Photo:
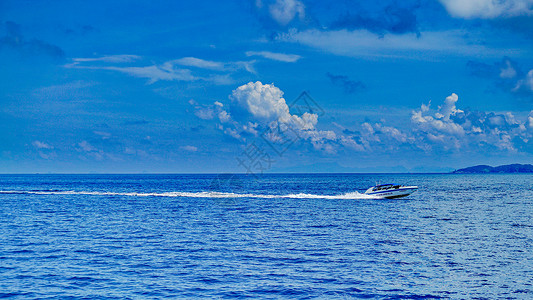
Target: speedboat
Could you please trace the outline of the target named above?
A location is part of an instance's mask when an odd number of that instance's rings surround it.
[[[393,199],[397,198],[406,197],[414,192],[419,188],[416,186],[406,186],[394,184],[380,184],[369,188],[365,193],[366,195],[375,196],[380,198]]]

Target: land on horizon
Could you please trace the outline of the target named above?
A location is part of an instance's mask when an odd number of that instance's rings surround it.
[[[533,173],[533,165],[529,164],[511,164],[507,165],[502,165],[494,167],[487,165],[480,165],[459,169],[458,169],[451,173],[458,174],[471,174],[500,173]]]

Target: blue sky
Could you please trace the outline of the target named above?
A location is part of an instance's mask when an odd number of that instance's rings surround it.
[[[279,172],[283,171],[400,172],[439,172],[476,164],[533,163],[533,0],[526,0],[356,1],[257,0],[253,1],[5,1],[0,1],[0,173],[171,172]]]

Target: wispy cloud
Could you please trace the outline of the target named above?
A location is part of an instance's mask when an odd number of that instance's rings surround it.
[[[136,61],[142,59],[142,57],[137,55],[129,55],[123,54],[125,55],[111,55],[93,58],[73,58],[74,63],[91,62],[99,62],[118,63],[124,63]]]
[[[188,145],[184,146],[181,146],[178,148],[184,151],[191,152],[197,152],[198,148],[194,146]]]
[[[230,75],[236,72],[243,70],[251,73],[255,73],[253,66],[254,61],[220,62],[210,61],[192,57],[186,57],[167,61],[161,64],[155,64],[140,66],[125,66],[115,65],[118,63],[129,63],[138,61],[142,57],[134,55],[114,55],[95,58],[75,58],[72,63],[63,66],[69,68],[103,70],[117,71],[135,77],[148,79],[148,84],[152,84],[159,81],[183,81],[187,82],[198,81],[203,81],[221,85],[230,84],[234,82]],[[181,66],[198,68],[203,70],[195,70],[194,75],[192,70]],[[203,69],[213,71],[207,75]]]
[[[173,60],[172,63],[174,63],[185,66],[195,67],[209,69],[220,70],[224,69],[224,63],[212,61],[205,60],[193,57],[184,57],[184,58]]]
[[[82,151],[88,152],[99,151],[96,148],[86,141],[81,141],[83,142],[78,143],[78,145]]]
[[[44,142],[43,142],[36,140],[37,141],[33,141],[32,144],[35,148],[40,149],[54,149],[54,147]]]
[[[233,71],[244,70],[250,73],[256,73],[256,72],[253,66],[256,61],[237,61],[223,62],[204,60],[199,58],[191,57],[186,57],[174,60],[167,62],[167,63],[180,65],[189,67],[193,67],[202,69],[206,69],[218,71]]]
[[[249,57],[252,56],[260,56],[268,59],[285,62],[294,62],[298,61],[301,57],[301,56],[293,54],[275,53],[276,52],[264,51],[248,51],[244,54]]]
[[[149,79],[148,84],[152,84],[158,81],[193,81],[198,80],[198,77],[193,76],[190,70],[186,69],[177,69],[170,65],[164,64],[162,65],[155,65],[143,67],[93,67],[96,69],[111,70],[120,72],[136,77],[141,78],[145,78]]]
[[[483,45],[479,45],[468,43],[465,39],[466,32],[459,30],[420,32],[420,35],[414,34],[389,35],[381,36],[364,29],[351,31],[343,29],[327,31],[312,29],[303,31],[293,30],[278,36],[277,40],[298,43],[323,50],[338,55],[360,57],[360,56],[373,57],[404,57],[422,59],[432,55],[450,55],[473,56],[498,56],[504,53],[511,53],[516,52],[511,47],[504,50],[492,49]],[[420,55],[422,53],[427,55]]]
[[[86,159],[88,158],[93,159],[98,161],[107,160],[117,161],[121,160],[121,158],[112,153],[105,152],[105,151],[94,146],[90,143],[85,140],[82,141],[77,144],[78,148],[76,148],[77,151],[83,154],[82,158]]]

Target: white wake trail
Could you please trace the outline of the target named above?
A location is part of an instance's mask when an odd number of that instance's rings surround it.
[[[107,192],[85,191],[0,191],[0,194],[22,194],[45,195],[82,195],[105,196],[121,196],[144,197],[173,197],[196,198],[263,198],[268,199],[279,198],[302,199],[378,199],[378,197],[368,195],[357,192],[353,192],[337,195],[323,195],[300,193],[296,194],[276,195],[243,193],[245,194],[205,191],[207,192],[174,192],[152,193],[128,192]]]

